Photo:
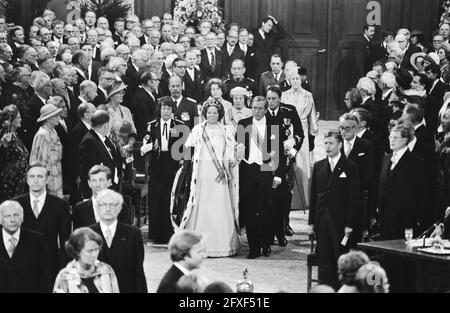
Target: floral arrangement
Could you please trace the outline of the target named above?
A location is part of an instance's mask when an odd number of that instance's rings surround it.
[[[212,24],[212,29],[217,31],[218,30],[224,30],[223,14],[223,10],[218,4],[218,0],[176,0],[175,6],[173,12],[174,19],[181,22],[186,26],[190,25],[195,26],[199,25],[201,21],[206,20],[210,21]]]
[[[450,23],[450,0],[446,0],[445,2],[444,0],[443,7],[444,11],[441,16],[440,20],[440,24],[444,23]]]

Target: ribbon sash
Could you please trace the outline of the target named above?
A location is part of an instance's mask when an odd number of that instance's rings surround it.
[[[203,130],[202,136],[207,148],[209,153],[212,158],[214,164],[219,174],[217,178],[216,177],[216,182],[221,182],[225,184],[228,184],[228,180],[226,172],[223,166],[219,161],[217,158],[217,156],[213,146],[212,145],[210,141],[210,139],[206,131],[206,127]]]
[[[257,146],[260,151],[263,152],[263,148],[262,145],[264,140],[261,136],[259,132],[255,126],[256,125],[252,125],[252,132],[251,137],[254,142]]]

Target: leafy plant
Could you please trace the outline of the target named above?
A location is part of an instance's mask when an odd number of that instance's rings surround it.
[[[123,0],[78,0],[81,10],[81,14],[83,17],[86,11],[94,11],[98,18],[102,16],[106,17],[111,25],[113,24],[115,19],[119,17],[126,18],[130,11],[131,11],[132,7],[127,1]]]

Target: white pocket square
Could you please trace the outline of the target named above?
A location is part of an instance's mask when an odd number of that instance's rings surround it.
[[[358,156],[364,156],[365,154],[366,153],[362,153],[358,154]]]
[[[255,54],[256,53],[251,53],[250,57],[251,56],[254,56]]]
[[[347,178],[347,176],[344,171],[339,177],[340,178]]]

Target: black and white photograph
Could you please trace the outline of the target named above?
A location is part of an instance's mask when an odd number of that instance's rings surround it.
[[[170,294],[169,307],[181,310],[276,309],[280,294],[347,293],[449,293],[450,285],[450,0],[0,0],[0,293],[85,293]],[[188,294],[226,294],[220,296]]]

